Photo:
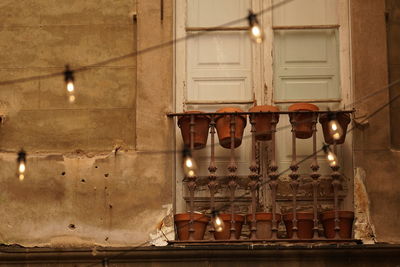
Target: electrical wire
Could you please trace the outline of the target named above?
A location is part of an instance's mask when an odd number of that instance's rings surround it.
[[[97,67],[128,58],[133,57],[172,45],[179,42],[202,35],[208,32],[198,32],[183,37],[141,50],[121,56],[109,59],[74,69],[73,72],[82,72],[94,67]],[[30,81],[40,79],[44,79],[64,75],[64,72],[57,72],[50,74],[33,76],[19,79],[0,81],[0,86]],[[354,106],[379,93],[387,89],[396,84],[400,83],[400,79],[370,94],[359,99],[351,104]],[[400,97],[400,95],[393,98],[387,103],[380,107],[362,120],[364,122],[378,113],[394,101]],[[283,1],[259,12],[254,14],[259,15],[264,13],[294,0],[289,0],[287,1]],[[246,17],[218,26],[220,27],[224,27],[232,25],[247,19]],[[298,164],[301,164],[318,153],[322,151],[322,147],[321,149],[299,161]],[[131,249],[130,251],[137,249],[161,237],[162,236],[145,242]],[[150,153],[171,152],[175,153],[178,151],[174,150],[175,151],[136,151],[139,153]],[[291,169],[288,168],[278,174],[278,178]],[[278,127],[276,131],[279,131],[292,126],[288,125],[282,127]],[[352,127],[347,133],[353,130],[356,127]],[[268,182],[265,181],[259,185],[264,185]],[[109,260],[116,257],[110,257],[106,259]],[[129,251],[119,254],[122,255],[129,252]],[[218,209],[221,210],[223,206]],[[251,135],[247,136],[251,138]]]
[[[191,33],[183,37],[175,39],[137,51],[120,56],[101,61],[91,64],[73,69],[70,70],[75,73],[82,72],[94,67],[99,67],[111,63],[120,61],[127,58],[130,58],[157,50],[190,39],[210,33],[207,31],[201,32]],[[18,79],[8,80],[4,81],[0,81],[0,86],[4,85],[8,85],[17,83],[30,81],[40,79],[45,79],[57,76],[61,76],[64,75],[64,71],[62,72],[56,72],[51,74],[34,76]],[[273,9],[279,7],[295,0],[286,0],[273,5],[258,12],[253,14],[257,15],[257,16],[272,10]],[[231,21],[220,25],[215,27],[224,27],[231,26],[240,22],[249,20],[247,15],[246,17]]]
[[[131,249],[110,257],[107,257],[108,262],[109,261],[113,259],[117,259],[118,257],[135,250],[140,248],[157,240],[163,237],[164,236],[158,236],[158,237],[144,242],[138,245]],[[377,114],[381,111],[386,107],[396,100],[400,98],[400,94],[398,94],[389,101],[375,110],[363,119],[362,122],[366,121]],[[323,147],[321,148],[315,152],[307,156],[301,160],[297,162],[297,166],[298,165],[302,164],[315,155],[323,151]],[[214,209],[218,211],[219,211],[224,209],[230,207],[231,204],[224,204],[217,209]],[[288,171],[290,171],[290,167],[278,173],[277,180],[281,176]],[[351,132],[352,131],[357,127],[355,126],[352,127],[346,131],[346,134]],[[260,183],[260,186],[266,185],[269,181],[264,181]],[[91,266],[95,266],[102,263],[98,262],[100,263],[96,263],[88,265],[88,267]],[[244,197],[247,193],[242,194],[242,195],[235,197],[235,199],[242,197]],[[175,230],[175,229],[164,234],[167,235],[176,231]],[[179,227],[184,227],[189,225],[190,223],[189,221],[188,223],[181,226]],[[205,213],[203,217],[208,217]]]

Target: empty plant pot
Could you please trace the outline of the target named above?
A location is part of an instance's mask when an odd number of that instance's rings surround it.
[[[184,213],[180,214],[175,214],[174,216],[174,220],[176,227],[179,241],[180,240],[189,240],[190,217],[190,213]],[[194,234],[193,233],[194,240],[201,240],[203,239],[206,228],[209,221],[209,217],[203,214],[197,213],[193,213],[193,220],[194,220],[193,224]]]
[[[272,222],[273,214],[271,213],[264,213],[260,212],[255,214],[256,224],[256,229],[257,227],[256,234],[256,238],[259,239],[270,239],[272,236]],[[251,228],[253,216],[252,214],[248,214],[246,217],[246,221],[248,225],[250,230],[251,230]],[[275,217],[277,221],[277,225],[278,225],[281,219],[281,215],[279,214],[275,214]]]
[[[313,237],[314,217],[313,213],[307,212],[298,212],[296,213],[297,223],[297,229],[298,227],[297,236],[301,239],[310,239]],[[292,238],[293,236],[293,229],[292,231],[293,225],[293,213],[288,213],[283,216],[283,219],[286,227],[288,238]]]
[[[235,116],[234,123],[235,121],[234,146],[235,148],[239,146],[242,142],[243,132],[246,125],[246,116],[242,115],[225,115],[221,114],[216,116],[216,127],[220,144],[223,148],[231,148],[231,120],[232,116]],[[239,108],[228,107],[217,110],[217,113],[225,113],[244,112]]]
[[[232,219],[231,214],[219,214],[219,216],[224,222],[224,227],[222,231],[220,232],[214,232],[214,236],[216,240],[226,240],[230,239],[231,217]],[[244,216],[236,214],[234,216],[235,220],[235,224],[234,227],[236,231],[235,232],[235,236],[238,240],[241,234],[242,227],[244,220]]]
[[[350,116],[348,113],[337,113],[336,115],[336,119],[341,127],[343,131],[343,133],[340,139],[336,140],[334,140],[329,131],[329,118],[328,114],[325,113],[320,115],[319,120],[322,126],[324,137],[325,142],[329,144],[333,144],[336,141],[336,144],[343,144],[345,140],[348,125],[351,121]]]
[[[194,149],[200,149],[205,147],[207,142],[209,125],[211,120],[209,116],[202,115],[200,111],[188,111],[187,114],[195,114],[194,121]],[[191,116],[181,116],[178,120],[178,126],[180,127],[183,141],[186,146],[190,147],[191,143],[190,124]]]
[[[313,134],[313,122],[312,124],[314,114],[312,113],[290,113],[289,116],[291,120],[294,120],[295,126],[295,134],[296,138],[302,139],[306,139],[311,137]],[[297,103],[290,106],[289,106],[288,110],[291,111],[318,111],[319,109],[317,106],[309,103]]]
[[[354,219],[354,212],[350,211],[338,211],[339,223],[340,230],[339,233],[339,237],[343,239],[350,239],[352,236],[352,227]],[[321,218],[321,219],[324,229],[325,236],[328,238],[334,238],[335,236],[335,211],[327,211],[322,213]]]
[[[256,133],[256,140],[263,141],[271,140],[271,123],[273,118],[275,118],[275,123],[278,123],[279,119],[279,114],[275,114],[269,113],[271,114],[255,114],[254,117]],[[250,112],[278,112],[280,108],[273,106],[267,105],[264,105],[260,106],[256,106],[249,109]]]

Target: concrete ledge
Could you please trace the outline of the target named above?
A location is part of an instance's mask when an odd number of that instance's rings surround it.
[[[26,248],[11,246],[0,247],[0,266],[7,266],[11,264],[44,264],[62,266],[92,266],[101,265],[104,260],[113,266],[121,266],[127,263],[131,266],[186,266],[190,265],[197,266],[227,266],[234,261],[234,266],[262,266],[266,264],[286,264],[283,266],[299,266],[299,262],[311,266],[342,266],[347,263],[353,266],[395,266],[400,263],[400,245],[390,245],[380,244],[376,245],[312,244],[289,244],[285,245],[279,244],[248,244],[246,245],[193,246],[188,245],[182,246],[153,247],[97,248]]]

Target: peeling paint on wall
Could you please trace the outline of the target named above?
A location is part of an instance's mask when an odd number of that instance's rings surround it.
[[[361,239],[364,244],[373,244],[377,241],[376,239],[374,226],[371,221],[370,212],[370,203],[368,193],[366,188],[365,179],[366,174],[363,168],[355,168],[354,185],[354,200],[355,216],[354,231],[356,239]]]
[[[164,246],[168,245],[168,240],[174,240],[175,238],[174,228],[173,209],[173,205],[171,204],[166,204],[168,205],[163,205],[163,213],[165,213],[163,218],[159,224],[155,232],[151,233],[150,234],[150,244],[154,245],[155,246]]]

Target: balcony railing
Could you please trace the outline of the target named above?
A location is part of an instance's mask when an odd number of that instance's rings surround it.
[[[184,167],[184,180],[189,192],[189,201],[188,213],[175,214],[175,226],[177,234],[177,242],[245,242],[269,241],[274,242],[281,241],[300,242],[354,242],[352,235],[353,212],[339,210],[339,193],[341,185],[341,175],[339,163],[337,159],[330,160],[331,178],[331,185],[333,189],[333,207],[330,211],[320,212],[320,199],[318,195],[321,178],[319,162],[317,154],[322,151],[336,154],[338,146],[344,143],[347,131],[347,126],[350,122],[350,114],[354,110],[336,111],[312,111],[299,110],[295,111],[216,112],[201,112],[171,113],[168,117],[176,117],[182,132],[183,142],[188,149],[185,156],[190,158],[191,152],[209,146],[209,159],[208,174],[205,181],[200,178],[194,165]],[[239,177],[236,171],[238,167],[234,151],[241,145],[243,132],[248,119],[251,129],[251,157],[247,179],[247,187],[250,193],[250,214],[242,214],[237,210],[235,202],[243,198],[243,194],[238,195]],[[276,135],[279,118],[283,115],[289,117],[291,132],[291,160],[290,167],[286,170],[279,170],[276,157],[277,143]],[[300,206],[298,202],[299,180],[299,167],[305,160],[311,160],[310,170],[307,175],[311,178],[312,212],[299,212]],[[289,172],[291,195],[291,209],[284,214],[278,214],[277,209],[277,191],[281,175],[287,171]],[[209,192],[209,214],[202,214],[195,212],[194,202],[195,196],[200,180],[207,185]],[[228,174],[224,177],[217,177],[216,151],[217,135],[221,146],[230,150],[229,162],[226,167]],[[270,212],[257,212],[258,206],[257,193],[260,187],[265,184],[269,185],[271,203]],[[268,180],[261,182],[260,163],[257,157],[259,142],[268,142],[269,152],[268,159],[266,163]],[[312,138],[312,153],[305,158],[299,159],[297,155],[296,146],[297,139],[307,139]],[[222,181],[229,192],[228,205],[216,205],[216,194]],[[317,143],[317,122],[321,123],[325,141],[327,145],[320,147]],[[332,120],[343,130],[339,137],[329,131]],[[249,228],[247,237],[240,236],[240,232],[245,225]],[[281,234],[279,228],[281,220],[285,222],[286,233]],[[204,233],[207,226],[209,233],[204,241]],[[221,228],[218,220],[223,221],[224,229],[217,229]],[[320,231],[322,223],[324,231]],[[207,145],[208,135],[210,139]],[[225,213],[221,211],[230,211]]]

